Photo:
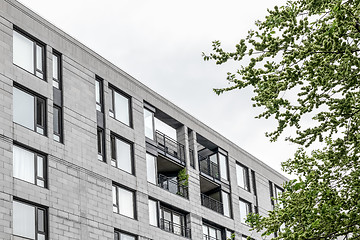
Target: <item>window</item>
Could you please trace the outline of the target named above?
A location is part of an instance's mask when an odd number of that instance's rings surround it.
[[[46,170],[45,156],[26,149],[15,145],[13,147],[13,175],[14,177],[45,188],[46,182],[46,174],[45,168]]]
[[[280,207],[282,207],[282,206],[279,200],[278,199],[281,195],[283,192],[283,188],[282,190],[279,186],[275,185],[274,192],[275,204],[280,204]]]
[[[231,204],[230,197],[229,193],[223,191],[221,192],[222,196],[223,210],[224,215],[228,217],[231,217]]]
[[[156,157],[148,153],[146,153],[147,172],[147,178],[148,182],[155,184],[156,184],[156,171],[157,173],[156,166]]]
[[[112,99],[110,111],[110,116],[129,126],[131,126],[131,113],[130,108],[131,104],[130,97],[123,94],[118,91],[111,89]]]
[[[246,221],[245,223],[247,216],[247,215],[251,213],[251,205],[250,203],[240,199],[239,202],[240,211],[240,215],[241,223],[246,224]]]
[[[57,52],[53,51],[52,58],[52,70],[53,70],[52,74],[53,78],[53,87],[58,88],[56,89],[61,89],[62,72],[61,61],[61,54]]]
[[[134,192],[118,186],[114,185],[112,186],[113,202],[113,212],[132,218],[135,218],[135,209]]]
[[[136,236],[122,232],[115,230],[114,233],[114,240],[136,240]]]
[[[248,168],[238,163],[236,165],[236,171],[238,187],[239,186],[243,188],[248,191],[250,191],[249,184],[249,177]]]
[[[150,199],[148,200],[149,208],[149,221],[150,225],[157,226],[158,226],[158,220],[157,201],[155,201]]]
[[[149,110],[145,108],[144,109],[144,116],[145,132],[145,136],[150,139],[153,140],[154,140],[154,113]]]
[[[95,84],[95,90],[96,106],[96,110],[100,112],[103,112],[103,80],[97,76],[96,75]]]
[[[226,240],[233,240],[235,235],[234,232],[228,229],[226,229],[225,232]]]
[[[47,212],[45,208],[35,206],[15,200],[13,202],[13,235],[19,237],[28,239],[39,240],[44,240],[48,239],[46,234],[47,230]]]
[[[161,215],[160,224],[160,228],[166,231],[174,233],[174,234],[188,237],[189,233],[185,225],[185,215],[181,213],[169,209],[164,207],[160,207],[160,217]]]
[[[53,136],[54,140],[58,142],[62,142],[62,108],[58,106],[54,105],[53,108],[53,129],[54,131]]]
[[[220,175],[222,179],[228,180],[228,164],[227,157],[224,155],[220,153],[219,154],[220,171]]]
[[[125,140],[123,140],[112,135],[111,139],[112,153],[111,151],[112,159],[112,166],[116,167],[127,172],[131,174],[133,173],[133,150],[132,143],[130,143]]]
[[[98,156],[98,160],[106,162],[105,155],[105,137],[104,130],[102,128],[98,127],[97,130],[97,142]]]
[[[45,103],[46,101],[42,98],[36,96],[15,87],[13,89],[13,121],[21,125],[39,133],[45,135],[45,130],[46,108]]]
[[[205,224],[203,224],[203,240],[221,240],[222,238],[221,234],[221,230],[215,227]]]
[[[13,63],[18,66],[31,73],[44,80],[45,73],[44,75],[45,65],[45,46],[41,43],[27,36],[26,36],[15,30],[13,32]]]

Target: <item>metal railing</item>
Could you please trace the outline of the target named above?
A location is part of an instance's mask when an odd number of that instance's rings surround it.
[[[156,139],[157,147],[161,150],[170,155],[178,159],[184,166],[185,164],[185,146],[180,143],[161,132],[157,130],[156,131]]]
[[[188,186],[183,185],[183,184],[176,181],[164,175],[160,174],[158,176],[158,186],[174,194],[176,194],[188,199]]]
[[[195,165],[194,152],[192,149],[189,149],[189,154],[190,162],[190,166],[195,169]]]
[[[199,154],[198,156],[199,162],[199,166],[200,172],[207,174],[207,175],[219,180],[220,179],[219,168],[218,164],[215,163],[211,161],[209,156],[205,157]]]
[[[222,202],[219,201],[215,199],[211,198],[211,197],[204,194],[201,194],[201,204],[206,207],[221,214],[223,214],[223,206]]]
[[[185,226],[177,224],[173,222],[166,220],[162,218],[160,220],[160,228],[166,231],[171,232],[178,235],[183,236],[187,238],[191,238],[191,232],[190,228],[186,228]]]
[[[220,239],[206,235],[207,234],[203,234],[203,240],[220,240]]]

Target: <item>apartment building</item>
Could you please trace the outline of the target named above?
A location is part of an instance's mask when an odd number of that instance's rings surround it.
[[[131,240],[151,239],[155,240],[172,239],[223,240],[235,233],[237,240],[249,236],[254,239],[261,239],[261,235],[250,232],[244,217],[251,212],[258,212],[265,215],[276,203],[272,200],[282,191],[281,186],[286,178],[158,94],[15,0],[1,0],[0,5],[0,194],[0,239],[11,240],[27,239],[42,240],[79,239],[83,240],[102,239]]]

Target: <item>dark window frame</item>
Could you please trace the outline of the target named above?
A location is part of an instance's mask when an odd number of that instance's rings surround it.
[[[25,87],[14,82],[13,87],[25,93],[34,97],[34,130],[30,129],[35,132],[44,136],[47,136],[47,102],[46,98]],[[41,101],[43,104],[43,113],[41,117],[41,121],[42,121],[44,126],[38,125],[38,101]],[[37,128],[42,129],[42,132],[39,132]],[[17,123],[18,124],[28,129],[27,127]]]
[[[111,98],[109,111],[110,117],[127,126],[131,128],[133,128],[133,124],[132,107],[132,96],[128,94],[111,84],[109,84],[109,89],[111,92]],[[114,96],[115,92],[119,94],[128,99],[128,107],[129,121],[129,125],[115,118],[115,113],[116,115],[115,108],[115,98]]]
[[[40,234],[44,235],[46,240],[50,239],[49,234],[48,211],[48,207],[47,207],[34,203],[30,201],[15,197],[13,197],[13,201],[30,206],[35,208],[35,224],[34,229],[35,227],[35,239],[38,239],[37,235]],[[40,231],[39,228],[39,211],[42,211],[44,214],[44,223],[43,221],[44,227],[44,231]],[[14,237],[15,236],[26,239],[22,236],[16,235],[14,233]]]
[[[54,140],[58,142],[63,143],[63,112],[62,107],[59,106],[54,104],[53,106],[54,112],[52,113],[55,113],[55,109],[59,110],[58,111],[58,117],[57,121],[58,123],[59,133],[56,133],[55,130],[55,121],[54,123],[55,118],[55,114],[53,114],[53,130]],[[55,135],[56,136],[60,139],[59,140],[55,139]]]
[[[246,206],[247,215],[253,212],[252,207],[252,203],[242,198],[239,198],[239,202],[240,201],[246,204],[247,208]],[[247,225],[246,223],[242,223],[240,219],[240,223]],[[240,203],[239,205],[239,211],[240,209]],[[241,214],[240,217],[241,218],[242,218]],[[246,217],[245,215],[244,217]]]
[[[46,72],[46,44],[42,41],[38,39],[22,29],[14,25],[13,27],[13,31],[18,32],[16,33],[20,34],[29,40],[33,42],[34,60],[33,58],[34,67],[33,72],[30,72],[22,67],[14,63],[13,64],[31,74],[45,81],[47,81]],[[37,63],[37,47],[39,47],[43,50],[41,55],[42,59],[42,70],[38,68]],[[43,74],[42,75],[42,77],[37,75],[37,73]]]
[[[96,75],[95,78],[95,92],[96,90],[96,82],[100,83],[99,84],[99,92],[100,102],[97,102],[96,98],[95,97],[96,105],[96,110],[98,111],[103,113],[104,111],[104,82],[103,78],[100,77]],[[101,109],[99,110],[98,110],[98,106]],[[96,92],[95,95],[96,97]]]
[[[115,212],[113,211],[114,213],[119,214],[125,217],[132,219],[137,220],[137,212],[136,195],[136,191],[130,188],[123,185],[121,185],[117,183],[113,182],[112,185],[112,187],[115,187],[116,191],[116,201],[115,205],[113,202],[113,208],[116,207],[117,209],[117,211]],[[120,212],[120,204],[118,190],[120,188],[121,188],[127,191],[132,192],[133,196],[133,218],[130,217],[122,214]]]
[[[34,154],[34,185],[44,188],[48,188],[48,163],[47,158],[48,160],[47,154],[46,154],[28,146],[23,144],[16,141],[13,142],[13,146],[15,146],[21,148]],[[41,177],[38,173],[38,157],[41,157],[43,160],[43,177]],[[44,182],[44,186],[42,186],[36,183],[39,180]],[[26,181],[15,177],[15,178],[26,182],[28,181]],[[28,182],[28,183],[33,184],[29,182]]]
[[[112,166],[125,172],[135,176],[135,169],[134,150],[134,142],[131,141],[113,132],[111,132],[110,135],[111,153],[111,164]],[[131,159],[131,171],[130,173],[118,167],[117,162],[116,153],[117,151],[115,141],[117,139],[125,143],[130,145]]]
[[[160,218],[160,222],[161,224],[161,219],[164,219],[164,211],[170,212],[171,218],[171,224],[176,224],[178,223],[174,223],[174,214],[180,216],[180,226],[182,231],[187,228],[187,219],[186,214],[180,212],[167,207],[163,205],[159,204],[159,201],[157,201],[158,203],[158,218]],[[173,233],[176,235],[181,236],[186,234],[187,233],[182,234],[178,234],[174,232],[174,229],[171,230],[173,231],[167,231]],[[155,199],[154,201],[156,201]]]
[[[238,185],[238,184],[237,182],[237,186],[249,192],[251,192],[250,183],[250,179],[249,168],[243,164],[239,162],[236,162],[236,165],[240,165],[238,166],[242,167],[244,175],[244,186],[245,184],[244,188]]]
[[[133,237],[134,237],[135,240],[136,240],[140,239],[138,237],[138,235],[125,231],[118,229],[115,228],[114,231],[114,236],[114,240],[121,240],[120,235],[120,234],[124,234],[129,235]],[[117,234],[117,237],[115,237],[116,236]]]
[[[106,143],[105,138],[106,140],[106,134],[104,129],[100,127],[97,127],[97,141],[98,159],[99,161],[106,162]],[[99,134],[100,132],[100,135]],[[99,138],[100,137],[100,140]]]
[[[62,78],[63,74],[62,73],[62,54],[54,49],[53,48],[52,55],[58,58],[57,66],[58,72],[58,74],[57,79],[54,79],[52,75],[52,78],[53,82],[55,82],[58,84],[58,87],[54,86],[54,83],[53,83],[53,87],[58,88],[56,89],[62,90]],[[52,64],[54,64],[53,62]]]

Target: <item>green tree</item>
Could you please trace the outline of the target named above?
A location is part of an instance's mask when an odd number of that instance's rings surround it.
[[[230,60],[239,62],[240,68],[236,71],[227,75],[229,87],[213,90],[218,94],[237,89],[252,87],[254,90],[253,105],[264,109],[258,118],[275,118],[278,124],[275,130],[267,134],[271,141],[276,141],[286,128],[294,129],[294,135],[286,136],[286,140],[299,144],[300,148],[293,158],[283,163],[283,169],[290,174],[295,174],[298,178],[284,184],[285,191],[279,199],[282,206],[277,207],[266,216],[262,216],[255,214],[249,215],[248,220],[254,231],[262,232],[263,237],[277,232],[277,239],[306,239],[310,240],[343,238],[354,239],[360,238],[360,178],[359,161],[360,139],[360,49],[359,45],[360,35],[360,0],[301,0],[287,1],[286,5],[269,10],[265,20],[256,22],[256,30],[250,30],[246,38],[241,40],[233,52],[226,52],[219,41],[213,41],[213,51],[209,54],[203,54],[204,60],[212,60],[219,64],[223,64]],[[322,142],[320,150],[316,148],[318,142]],[[309,153],[308,146],[315,150]]]

